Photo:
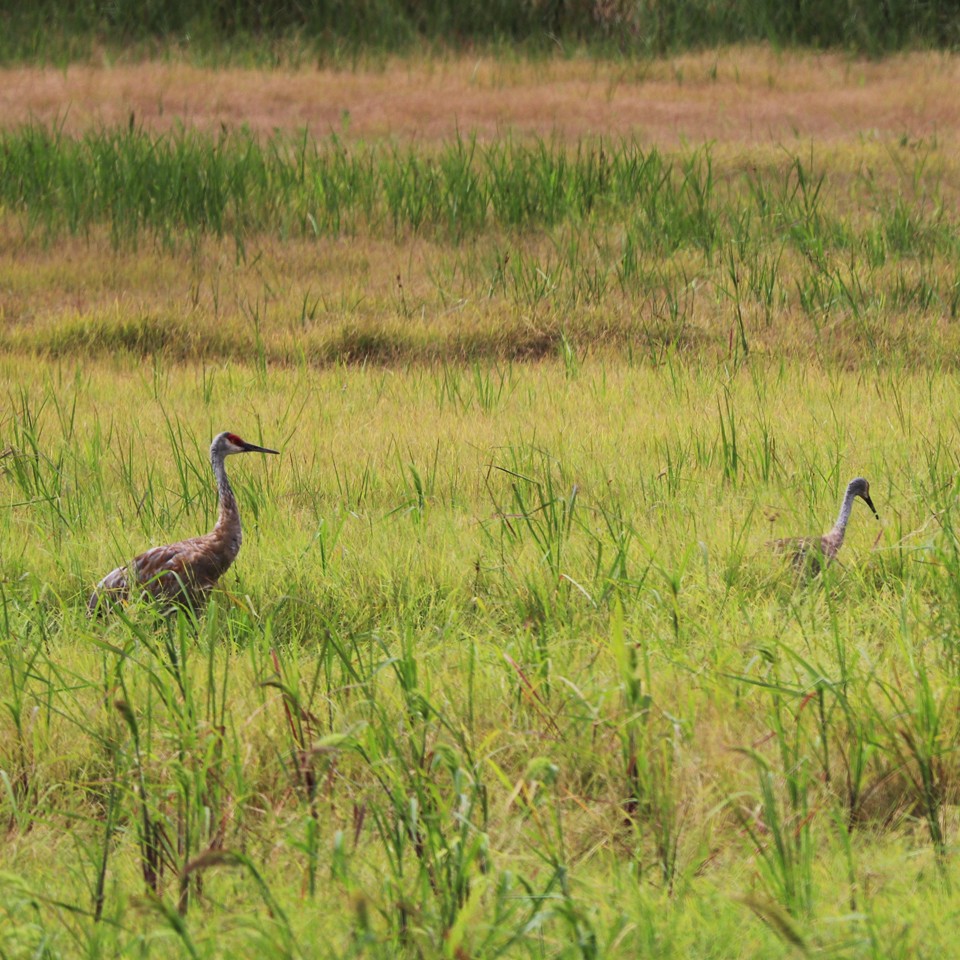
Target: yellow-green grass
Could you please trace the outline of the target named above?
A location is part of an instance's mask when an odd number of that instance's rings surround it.
[[[955,839],[957,559],[954,535],[957,381],[927,372],[748,360],[736,366],[672,360],[660,366],[568,355],[565,361],[499,367],[309,367],[105,359],[3,360],[2,489],[4,716],[4,950],[17,957],[45,942],[52,955],[104,955],[145,942],[151,954],[428,955],[769,956],[791,952],[790,939],[853,956],[919,956],[949,950]],[[281,458],[230,460],[247,533],[240,557],[201,625],[157,624],[146,609],[100,624],[85,620],[84,598],[97,577],[141,548],[208,529],[216,511],[205,446],[221,428],[282,449]],[[847,479],[867,475],[882,523],[858,503],[839,565],[808,584],[764,546],[769,537],[820,532],[831,524]],[[170,843],[158,896],[144,893],[143,812]],[[91,920],[105,854],[101,924]]]

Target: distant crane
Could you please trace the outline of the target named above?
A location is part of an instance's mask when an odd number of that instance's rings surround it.
[[[242,534],[238,506],[225,470],[224,461],[228,455],[256,452],[278,455],[278,451],[250,444],[233,433],[223,432],[215,437],[210,448],[210,458],[219,493],[219,517],[212,532],[165,546],[154,547],[135,557],[130,564],[116,568],[102,579],[88,601],[88,613],[93,616],[117,602],[127,601],[133,584],[159,599],[166,599],[199,609],[206,597],[237,557],[242,541]]]
[[[870,497],[868,481],[861,476],[850,481],[847,487],[838,517],[832,529],[822,536],[813,536],[772,540],[770,545],[778,552],[792,554],[792,561],[795,567],[815,573],[835,559],[844,539],[846,529],[852,509],[854,498],[861,497],[879,521],[879,516]]]

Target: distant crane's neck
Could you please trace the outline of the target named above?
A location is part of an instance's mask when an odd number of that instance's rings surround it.
[[[833,529],[832,534],[836,536],[838,546],[843,540],[856,494],[848,488],[845,495],[839,514]]]

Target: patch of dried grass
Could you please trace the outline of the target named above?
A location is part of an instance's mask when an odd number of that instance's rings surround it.
[[[495,137],[507,128],[521,135],[575,137],[630,135],[663,146],[705,141],[754,144],[809,139],[840,142],[867,136],[952,137],[960,119],[960,58],[943,53],[911,53],[871,62],[835,53],[777,53],[766,47],[737,47],[660,59],[618,63],[583,59],[508,63],[488,59],[390,60],[383,69],[333,70],[204,70],[179,61],[109,66],[74,65],[62,70],[17,67],[3,71],[0,87],[0,125],[8,127],[30,121],[61,122],[68,131],[134,122],[158,131],[181,123],[208,130],[245,125],[261,133],[307,127],[318,136],[332,130],[351,137],[441,140],[461,131],[476,131],[481,138]]]

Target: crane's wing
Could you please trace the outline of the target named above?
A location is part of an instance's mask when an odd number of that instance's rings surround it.
[[[198,579],[198,560],[204,555],[201,546],[201,538],[194,538],[169,545],[152,548],[134,558],[132,565],[136,582],[153,595],[159,597],[174,597],[203,584]]]
[[[92,615],[109,603],[123,602],[128,599],[131,586],[136,584],[155,597],[195,605],[201,601],[231,565],[240,543],[226,543],[216,530],[213,533],[150,549],[136,556],[128,566],[120,567],[108,574],[100,583],[88,601],[88,611]]]
[[[88,600],[88,614],[93,615],[115,603],[121,603],[129,599],[131,583],[139,585],[155,597],[174,598],[193,595],[197,586],[205,588],[197,578],[197,558],[203,555],[199,537],[174,544],[155,547],[136,556],[130,564],[116,568],[102,579]]]

